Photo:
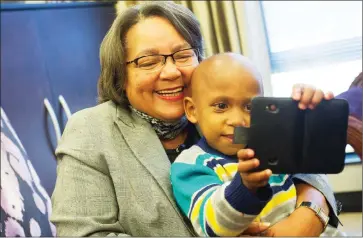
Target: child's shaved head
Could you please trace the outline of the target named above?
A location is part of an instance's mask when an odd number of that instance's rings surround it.
[[[191,97],[184,97],[184,107],[188,120],[199,125],[200,130],[210,146],[223,153],[229,155],[233,155],[240,149],[244,148],[245,145],[233,144],[233,138],[234,128],[240,126],[250,126],[250,121],[251,101],[253,97],[262,95],[262,88],[261,77],[257,70],[247,58],[239,54],[231,53],[221,53],[213,56],[205,60],[194,70],[191,81],[191,88],[189,91]]]
[[[191,93],[195,95],[200,90],[204,90],[212,80],[217,79],[226,80],[225,84],[230,82],[226,79],[234,77],[236,73],[240,73],[241,78],[242,77],[247,74],[249,74],[259,82],[261,91],[263,91],[262,84],[262,79],[260,74],[257,69],[248,58],[240,54],[232,53],[221,53],[212,56],[202,61],[198,67],[194,70],[191,81],[192,88]]]

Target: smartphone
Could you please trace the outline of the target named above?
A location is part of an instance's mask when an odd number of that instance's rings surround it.
[[[256,97],[252,99],[251,120],[251,124],[248,130],[248,147],[255,151],[255,157],[260,160],[260,165],[255,171],[260,171],[266,169],[271,169],[274,174],[291,174],[298,173],[321,174],[335,174],[339,173],[344,169],[345,161],[345,151],[347,139],[347,131],[349,111],[349,107],[347,101],[343,99],[339,99],[325,100],[318,104],[315,109],[300,110],[298,107],[298,102],[290,98],[260,97]]]

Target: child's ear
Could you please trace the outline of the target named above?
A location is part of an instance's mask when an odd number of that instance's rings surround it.
[[[190,97],[184,97],[183,103],[185,112],[185,114],[187,118],[190,122],[194,124],[197,123],[196,108],[192,98]]]

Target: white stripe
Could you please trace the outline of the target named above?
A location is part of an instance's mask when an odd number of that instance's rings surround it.
[[[204,235],[203,231],[199,217],[201,211],[203,208],[204,216],[206,213],[206,206],[203,207],[202,206],[197,217],[197,219],[191,221],[192,224],[195,230],[199,236],[205,236],[205,233]],[[198,202],[200,199],[204,199],[207,193],[205,192],[212,190],[212,189],[216,189],[219,187],[215,186],[203,193],[203,195],[199,197]],[[205,223],[208,221],[205,218],[203,225],[203,226],[207,226],[206,225]],[[188,213],[188,217],[190,217],[189,215]],[[210,196],[209,199],[211,198]],[[206,204],[207,200],[205,203]]]
[[[196,164],[196,159],[198,156],[206,154],[199,146],[195,145],[194,145],[187,150],[183,150],[179,156],[178,156],[174,162],[174,163],[178,163],[193,164],[191,165]]]
[[[217,222],[223,226],[231,230],[237,230],[241,229],[241,225],[242,225],[247,222],[249,224],[252,220],[256,218],[256,215],[250,215],[244,214],[234,209],[225,198],[224,193],[225,195],[226,184],[223,184],[220,189],[217,190],[215,194],[211,197],[213,206],[215,209],[215,213],[217,218]]]
[[[290,174],[289,176],[288,174],[284,176],[283,180],[279,183],[270,183],[270,186],[279,186],[283,185],[290,176]]]
[[[190,218],[192,210],[192,206],[193,204],[197,204],[200,199],[204,199],[206,193],[207,195],[209,192],[218,188],[218,186],[214,186],[205,191],[203,193],[195,202],[193,202],[196,196],[201,190],[205,188],[206,187],[203,187],[195,192],[193,194],[191,200],[190,206],[188,210],[188,217]],[[220,185],[218,184],[210,184],[206,186],[215,185]]]

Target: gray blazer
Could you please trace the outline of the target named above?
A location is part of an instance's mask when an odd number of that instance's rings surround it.
[[[94,107],[77,112],[69,120],[56,151],[58,161],[56,186],[52,198],[53,209],[51,221],[57,226],[57,236],[120,235],[143,236],[191,236],[195,234],[191,226],[186,222],[174,201],[169,178],[170,163],[161,143],[154,131],[147,122],[130,112],[117,106],[110,101]],[[335,211],[335,201],[331,190],[324,176],[302,176],[299,177],[322,191]]]

